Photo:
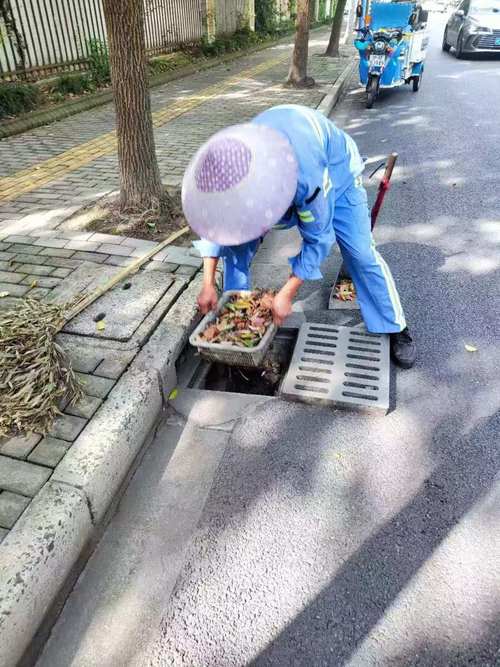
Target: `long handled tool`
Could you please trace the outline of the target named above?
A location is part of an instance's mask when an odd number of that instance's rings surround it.
[[[381,167],[385,166],[383,175],[378,187],[377,196],[375,201],[371,210],[371,230],[373,231],[375,225],[386,194],[389,189],[391,177],[399,154],[393,152],[388,157],[385,163],[380,164],[371,174],[369,178],[373,177]],[[341,304],[345,307],[357,307],[353,299],[348,301],[342,301],[336,297],[337,292],[341,283],[345,283],[352,280],[348,270],[343,261],[331,292],[328,306],[330,310],[334,309]]]
[[[394,152],[389,155],[385,164],[385,168],[383,176],[379,184],[376,200],[371,210],[371,229],[373,230],[381,208],[386,193],[390,186],[390,180],[398,157],[397,153]],[[377,169],[372,175],[376,173]]]

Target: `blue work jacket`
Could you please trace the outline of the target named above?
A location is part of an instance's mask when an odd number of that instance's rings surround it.
[[[318,111],[298,105],[289,104],[273,107],[258,115],[252,122],[270,127],[285,135],[294,149],[298,164],[298,182],[296,194],[290,208],[282,219],[275,225],[273,229],[287,229],[296,226],[303,240],[300,252],[290,260],[292,273],[303,280],[321,279],[320,265],[329,253],[335,240],[333,223],[335,203],[363,172],[363,163],[355,142]],[[194,244],[203,257],[219,257],[224,255],[224,247],[202,239]]]

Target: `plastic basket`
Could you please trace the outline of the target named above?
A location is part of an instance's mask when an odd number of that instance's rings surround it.
[[[272,342],[277,330],[275,325],[271,324],[258,345],[252,348],[241,348],[228,343],[213,343],[201,339],[200,335],[208,326],[214,322],[218,315],[233,295],[244,297],[250,295],[251,291],[231,290],[223,293],[218,303],[216,311],[207,314],[192,333],[189,340],[191,345],[197,348],[199,352],[205,359],[233,366],[260,367]]]

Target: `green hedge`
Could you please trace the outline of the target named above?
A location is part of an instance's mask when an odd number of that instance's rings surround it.
[[[16,115],[33,110],[38,104],[40,96],[40,92],[38,88],[32,84],[17,82],[2,82],[0,85],[0,118]]]

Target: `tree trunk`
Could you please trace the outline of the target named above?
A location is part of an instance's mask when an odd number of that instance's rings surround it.
[[[287,83],[292,86],[301,88],[314,86],[315,83],[313,78],[307,76],[308,49],[310,18],[310,4],[309,0],[297,0],[296,34],[291,66],[289,72]]]
[[[326,56],[335,57],[339,57],[339,46],[342,28],[344,12],[347,0],[338,0],[335,11],[329,42],[325,54]]]
[[[17,55],[17,62],[15,62],[16,73],[18,73],[23,79],[26,74],[26,46],[22,35],[17,26],[11,4],[10,0],[0,0],[0,17],[4,24],[7,35],[14,44]],[[0,44],[1,42],[1,34],[0,36]]]
[[[120,178],[120,209],[139,212],[158,207],[162,196],[162,186],[155,151],[146,59],[144,33],[144,5],[142,0],[102,0],[108,35],[112,83],[116,114],[116,126],[118,145],[118,155]]]

